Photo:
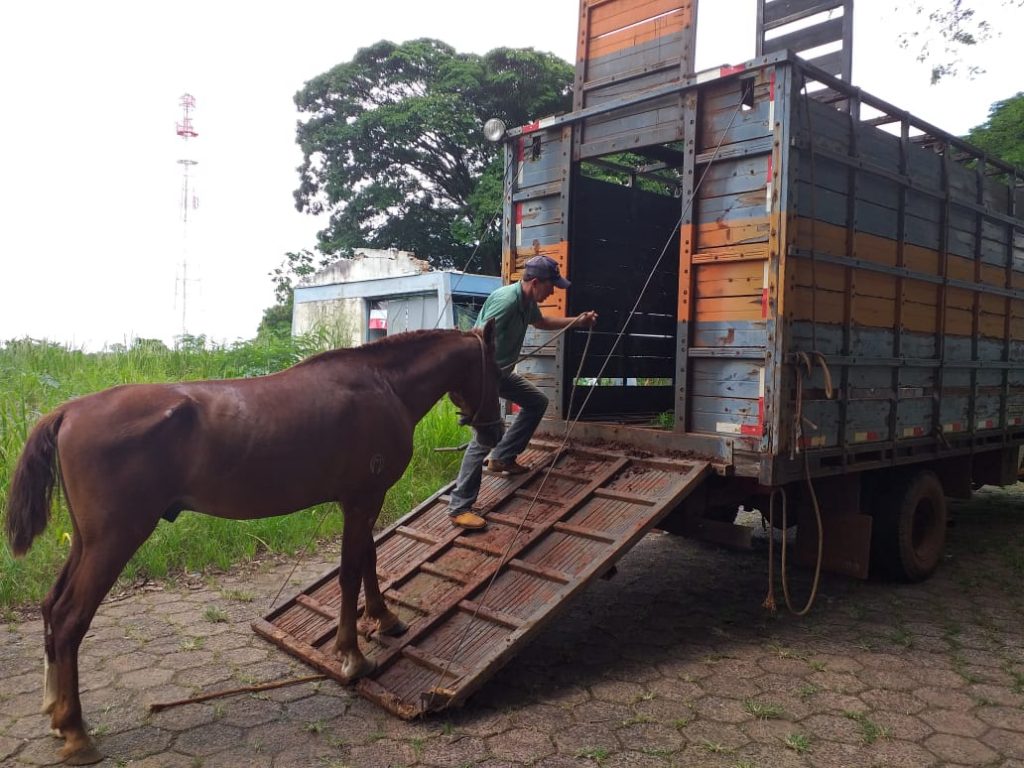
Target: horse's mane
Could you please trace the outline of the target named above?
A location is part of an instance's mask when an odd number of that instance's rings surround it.
[[[428,329],[407,332],[385,337],[370,343],[355,347],[334,349],[319,353],[297,363],[295,367],[335,361],[344,358],[373,357],[392,352],[406,346],[414,345],[448,335],[453,332],[448,329]]]

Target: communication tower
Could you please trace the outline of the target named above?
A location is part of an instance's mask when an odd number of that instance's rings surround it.
[[[178,101],[182,109],[182,120],[176,124],[176,134],[182,139],[186,157],[177,161],[182,167],[182,182],[180,203],[182,227],[182,258],[180,275],[176,282],[176,299],[180,286],[182,335],[187,334],[188,288],[190,282],[198,282],[188,277],[188,233],[189,211],[198,208],[198,199],[193,184],[190,190],[190,171],[198,162],[187,157],[189,141],[199,136],[192,123],[192,112],[195,108],[195,97],[185,92]]]

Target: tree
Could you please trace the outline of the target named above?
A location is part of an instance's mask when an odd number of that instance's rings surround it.
[[[296,136],[304,155],[295,205],[300,211],[331,214],[328,226],[318,234],[320,250],[329,255],[357,247],[396,248],[412,251],[436,266],[464,268],[478,243],[480,252],[471,268],[496,274],[500,270],[499,213],[503,171],[499,147],[485,141],[481,124],[490,117],[499,117],[511,126],[571,108],[572,67],[557,57],[529,49],[498,48],[484,55],[461,54],[439,40],[421,39],[400,44],[384,41],[358,51],[354,58],[312,79],[294,97],[302,116]]]
[[[277,303],[265,309],[257,330],[257,338],[263,338],[271,337],[276,338],[288,338],[291,334],[293,307],[293,299],[290,294],[285,303]]]
[[[995,103],[990,107],[988,121],[970,130],[966,139],[993,156],[1024,169],[1024,92],[1018,92],[1015,96]]]
[[[917,0],[913,7],[916,14],[924,18],[924,25],[919,29],[901,34],[899,38],[902,48],[918,47],[918,61],[932,61],[931,83],[935,84],[945,77],[958,76],[963,70],[970,79],[983,73],[983,69],[966,61],[967,49],[984,43],[999,33],[988,20],[977,12],[971,0]],[[1000,0],[1003,5],[1024,8],[1024,0]]]
[[[257,331],[259,337],[272,336],[282,338],[289,337],[291,332],[294,298],[293,290],[296,283],[331,263],[336,258],[322,254],[315,254],[306,248],[296,252],[288,252],[280,265],[268,274],[275,286],[275,304],[265,309]]]

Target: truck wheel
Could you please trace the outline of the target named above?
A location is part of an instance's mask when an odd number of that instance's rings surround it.
[[[872,542],[872,561],[883,571],[893,577],[912,582],[919,582],[930,576],[938,565],[944,549],[948,512],[943,486],[933,471],[922,471],[899,483],[891,492],[878,494],[885,500],[875,509]]]

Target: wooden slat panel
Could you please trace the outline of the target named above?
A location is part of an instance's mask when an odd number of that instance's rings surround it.
[[[590,26],[589,31],[591,39],[671,12],[675,12],[689,14],[689,3],[681,0],[620,0],[616,2],[603,2],[592,7],[589,13]]]
[[[612,33],[600,38],[591,41],[588,53],[588,60],[593,60],[627,48],[638,46],[665,38],[674,33],[682,32],[686,25],[687,19],[680,12],[649,21],[621,31]]]
[[[729,319],[755,321],[763,319],[761,295],[754,297],[707,298],[698,300],[696,308],[696,321],[709,321]]]
[[[843,29],[843,18],[840,17],[768,40],[764,42],[763,53],[770,53],[786,49],[796,52],[802,51],[842,39]]]
[[[438,547],[401,551],[413,560],[394,560],[391,583],[383,588],[389,606],[408,606],[410,628],[402,637],[365,641],[364,652],[378,664],[377,670],[355,686],[359,693],[403,717],[412,717],[459,702],[475,690],[559,609],[559,605],[600,575],[711,471],[707,462],[646,461],[580,445],[562,451],[551,481],[579,489],[537,505],[527,498],[542,485],[540,474],[530,474],[525,484],[485,474],[481,499],[488,493],[493,511],[489,528],[482,532],[466,533],[455,529],[451,537],[441,535],[447,512],[436,496],[377,537],[378,550],[394,539],[420,544],[420,538],[438,542]],[[281,647],[343,682],[337,661],[316,648],[331,641],[337,623],[327,618],[334,612],[319,602],[306,590],[272,615],[288,624],[287,630],[275,624],[276,619],[257,622],[254,629]],[[538,442],[523,454],[540,466],[556,447]],[[337,581],[336,569],[309,588],[331,597]],[[488,487],[501,483],[500,494]]]
[[[814,14],[843,6],[843,0],[767,0],[764,5],[764,21],[766,28],[776,25],[786,24],[804,17],[809,14]]]

